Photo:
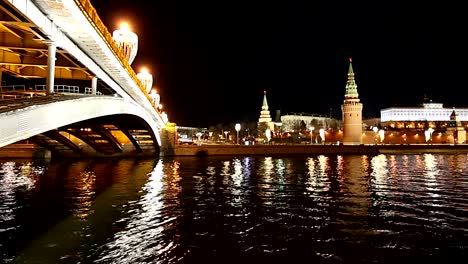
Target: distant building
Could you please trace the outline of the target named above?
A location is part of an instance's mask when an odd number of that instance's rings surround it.
[[[197,135],[198,133],[205,134],[208,132],[207,128],[190,127],[180,126],[176,126],[177,138],[179,143],[192,142],[197,139]]]
[[[308,130],[312,127],[318,131],[319,128],[329,128],[333,123],[337,123],[336,126],[340,126],[338,120],[323,115],[303,113],[290,113],[282,116],[281,117],[282,129],[281,127],[282,132],[300,132],[300,130]]]
[[[442,103],[433,103],[431,100],[422,104],[422,106],[416,107],[395,107],[383,109],[381,111],[381,124],[383,127],[394,128],[425,128],[429,127],[438,128],[446,128],[451,120],[450,118],[454,108],[445,108]],[[459,120],[462,125],[468,125],[468,108],[457,108],[456,110]]]
[[[348,80],[346,86],[345,98],[344,102],[341,107],[342,111],[343,133],[343,144],[353,145],[362,143],[362,112],[363,106],[358,96],[357,87],[354,77],[354,72],[352,66],[352,61],[350,57],[348,74]]]

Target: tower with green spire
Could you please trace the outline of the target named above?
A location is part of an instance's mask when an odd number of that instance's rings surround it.
[[[354,73],[352,65],[352,60],[350,57],[349,62],[348,77],[345,94],[345,99],[341,107],[342,111],[343,135],[343,144],[348,145],[358,145],[362,143],[362,112],[363,106],[358,96],[357,87],[354,76]]]

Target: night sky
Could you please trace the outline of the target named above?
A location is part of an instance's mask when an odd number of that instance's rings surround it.
[[[347,77],[348,59],[352,56],[360,100],[364,104],[363,118],[380,117],[380,109],[396,106],[418,106],[426,96],[449,107],[468,107],[468,19],[462,1],[360,1],[318,1],[302,0],[274,1],[252,0],[222,1],[218,0],[196,1],[167,0],[163,1],[93,0],[92,3],[101,19],[111,32],[119,27],[120,22],[127,21],[139,38],[139,49],[132,66],[137,74],[143,66],[148,68],[154,79],[154,85],[160,91],[161,99],[170,120],[180,126],[208,127],[213,125],[257,121],[260,114],[264,91],[266,91],[271,114],[273,118],[277,109],[283,114],[299,112],[329,115],[341,119],[341,110]]]

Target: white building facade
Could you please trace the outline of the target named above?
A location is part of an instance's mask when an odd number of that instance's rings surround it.
[[[381,111],[381,122],[393,122],[416,121],[439,122],[444,121],[448,122],[454,109],[459,117],[460,121],[468,122],[468,108],[444,108],[442,103],[430,103],[424,103],[422,107],[395,107],[383,109]]]

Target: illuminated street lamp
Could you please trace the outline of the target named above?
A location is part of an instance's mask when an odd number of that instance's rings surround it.
[[[200,132],[197,132],[196,135],[198,139],[198,145],[201,145],[201,136],[204,135]]]
[[[377,143],[377,139],[378,127],[374,126],[373,128],[374,134],[374,139],[375,145]]]
[[[322,144],[326,143],[325,142],[325,131],[322,127],[319,131],[319,134],[322,140]]]
[[[225,142],[227,142],[227,136],[229,132],[230,131],[224,131],[225,137]]]
[[[384,143],[383,142],[385,135],[385,131],[382,129],[381,129],[378,131],[380,139],[380,143]]]
[[[237,144],[239,144],[239,132],[241,128],[241,126],[238,122],[235,126],[235,129],[237,133]]]
[[[267,143],[269,144],[270,143],[271,135],[271,130],[267,128],[265,132],[265,134],[267,138]]]
[[[124,56],[127,60],[130,65],[133,61],[137,53],[138,45],[138,36],[134,33],[130,31],[130,26],[126,23],[121,23],[120,25],[120,29],[114,31],[112,36],[120,50],[121,50]]]
[[[316,127],[311,126],[310,128],[310,132],[311,142],[309,143],[313,144],[313,132],[315,128]]]
[[[425,131],[425,135],[426,143],[429,143],[429,141],[432,141],[432,134],[434,131],[435,130],[431,127],[429,128]]]

